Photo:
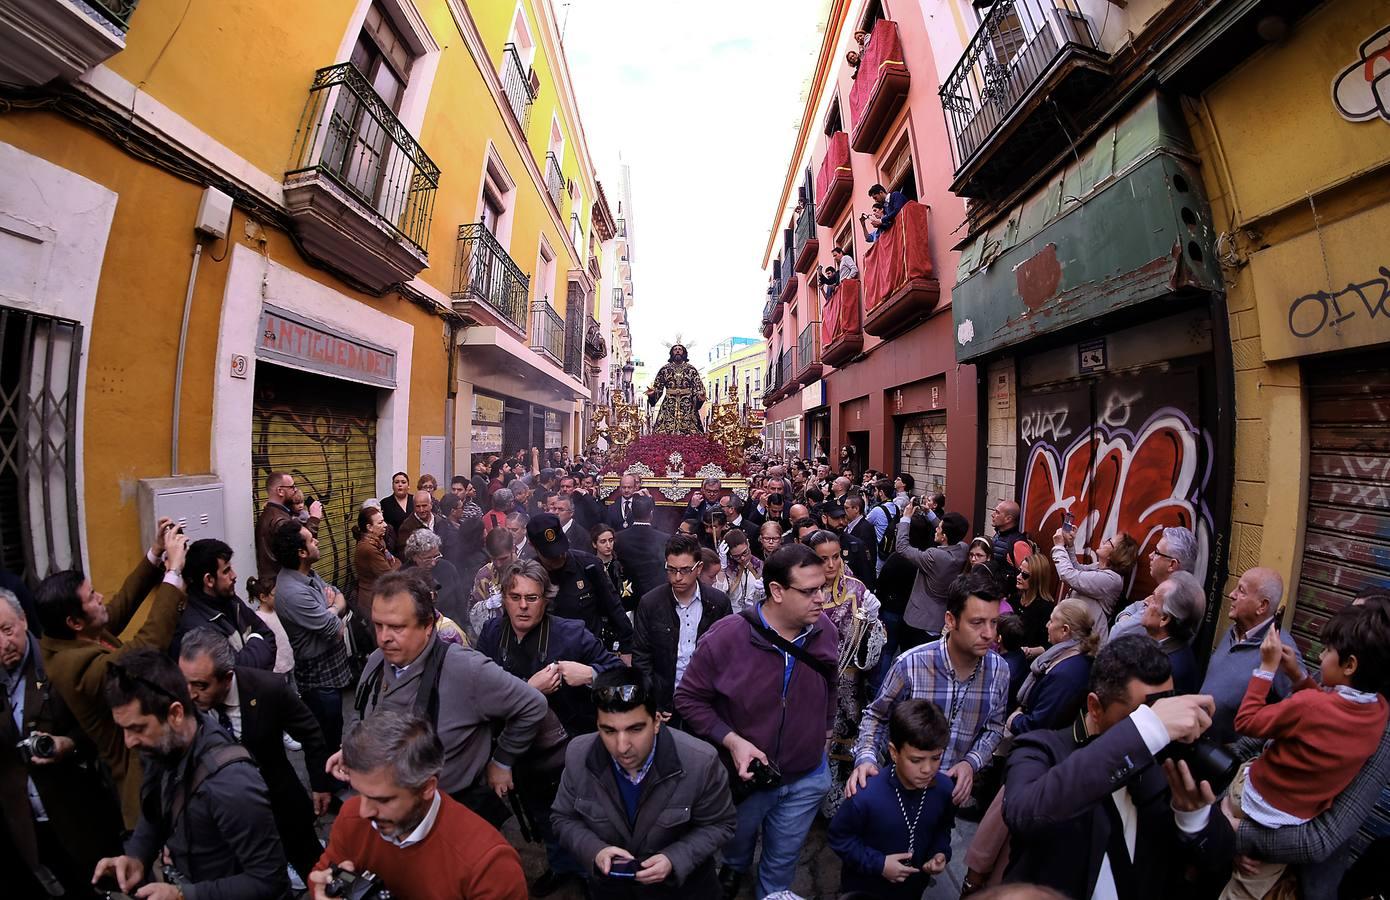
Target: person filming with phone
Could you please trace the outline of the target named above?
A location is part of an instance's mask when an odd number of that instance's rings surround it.
[[[1064,516],[1062,527],[1054,533],[1051,555],[1060,580],[1071,589],[1071,596],[1084,600],[1091,609],[1102,644],[1108,639],[1110,619],[1125,588],[1126,579],[1138,558],[1139,545],[1127,532],[1120,531],[1102,541],[1094,552],[1096,563],[1079,564],[1074,546],[1075,530],[1072,514],[1068,511]]]
[[[703,740],[661,725],[655,697],[640,684],[641,675],[632,669],[614,669],[599,675],[593,691],[599,733],[576,737],[568,748],[562,781],[553,808],[553,824],[560,841],[574,858],[591,862],[588,896],[601,900],[635,897],[718,897],[720,892],[714,854],[735,834],[737,814],[728,789],[728,777],[716,751]]]

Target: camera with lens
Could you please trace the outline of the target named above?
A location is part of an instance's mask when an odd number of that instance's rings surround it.
[[[392,894],[385,886],[379,876],[369,871],[358,873],[349,871],[334,864],[330,870],[330,879],[324,891],[328,896],[347,900],[391,900]]]
[[[27,763],[35,759],[51,759],[57,756],[57,748],[55,740],[51,735],[40,733],[32,733],[16,745],[23,760]]]
[[[1155,759],[1161,763],[1166,760],[1181,761],[1186,763],[1195,783],[1208,782],[1214,794],[1219,796],[1227,789],[1237,773],[1241,761],[1220,743],[1208,737],[1201,737],[1191,743],[1172,742],[1156,755]]]

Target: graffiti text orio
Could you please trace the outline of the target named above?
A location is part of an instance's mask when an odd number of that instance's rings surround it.
[[[1288,314],[1289,331],[1297,338],[1313,337],[1328,327],[1337,328],[1343,323],[1364,313],[1365,318],[1372,320],[1382,317],[1390,318],[1387,302],[1390,298],[1390,269],[1382,266],[1378,269],[1380,277],[1361,283],[1353,283],[1336,292],[1320,291],[1303,295],[1292,301]]]

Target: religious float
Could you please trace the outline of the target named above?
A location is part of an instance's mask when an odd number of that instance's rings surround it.
[[[648,408],[661,404],[655,421],[631,397],[616,391],[608,404],[597,406],[589,424],[588,451],[602,454],[604,461],[599,493],[606,499],[617,490],[623,474],[637,475],[659,508],[685,507],[707,477],[719,478],[723,491],[748,499],[750,475],[757,465],[749,456],[761,447],[762,413],[732,399],[710,405],[705,422],[699,416],[707,401],[699,374],[685,359],[685,348],[678,344],[672,347],[671,360],[660,370],[645,398]]]

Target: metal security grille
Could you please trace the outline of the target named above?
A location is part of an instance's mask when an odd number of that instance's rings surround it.
[[[1371,588],[1390,589],[1390,441],[1390,424],[1385,413],[1390,407],[1390,368],[1369,356],[1338,357],[1306,368],[1310,443],[1308,501],[1305,536],[1292,631],[1310,664],[1315,667],[1322,647],[1319,635],[1328,618],[1361,593]]]
[[[82,337],[81,324],[0,307],[0,566],[22,576],[31,587],[51,573],[82,565],[77,499],[76,408]]]
[[[324,517],[318,532],[320,559],[314,570],[349,595],[355,542],[351,533],[362,502],[374,496],[376,480],[377,391],[362,385],[259,362],[257,367],[255,400],[253,407],[253,482],[257,514],[265,502],[265,478],[273,471],[289,472],[307,499],[317,498],[324,505]]]
[[[947,436],[945,412],[908,417],[902,420],[899,444],[899,470],[911,474],[915,481],[916,494],[945,492]]]

